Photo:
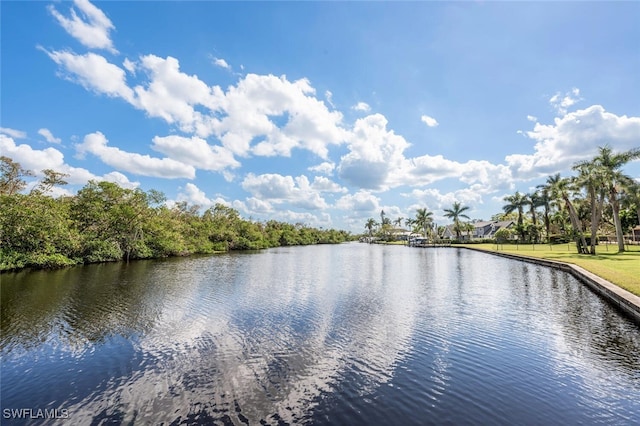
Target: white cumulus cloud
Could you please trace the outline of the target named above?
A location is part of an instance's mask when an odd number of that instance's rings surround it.
[[[334,163],[330,162],[323,162],[319,164],[314,166],[309,167],[308,170],[314,172],[323,174],[328,175],[332,175],[335,168],[336,167]]]
[[[348,192],[347,188],[341,186],[335,182],[332,181],[326,177],[322,176],[316,176],[313,181],[311,185],[312,188],[317,191],[322,192],[344,193]]]
[[[190,138],[174,135],[163,137],[157,136],[153,138],[153,143],[151,148],[166,155],[171,158],[185,164],[193,166],[199,169],[214,171],[222,171],[228,168],[236,168],[241,165],[234,157],[230,151],[221,146],[208,144],[204,139],[194,136]]]
[[[83,142],[76,145],[76,149],[80,155],[90,153],[98,157],[101,161],[110,166],[133,174],[163,178],[187,178],[192,179],[196,176],[194,167],[169,158],[155,158],[148,155],[127,152],[115,147],[108,146],[108,141],[104,135],[100,132],[95,132],[85,136]]]
[[[123,174],[117,171],[113,171],[105,174],[102,178],[98,178],[98,180],[102,180],[110,182],[115,183],[124,188],[133,189],[141,185],[139,182],[132,182]]]
[[[392,170],[387,180],[389,187],[395,187],[404,185],[413,186],[425,186],[444,179],[456,179],[467,184],[479,183],[488,188],[494,189],[511,187],[514,180],[510,168],[503,164],[494,164],[485,160],[470,160],[464,163],[450,160],[440,155],[425,155],[417,157],[405,159],[400,165]]]
[[[68,74],[63,74],[64,78],[82,85],[85,89],[113,97],[119,97],[133,104],[134,102],[134,95],[132,89],[127,86],[125,73],[123,69],[107,61],[104,57],[94,53],[88,53],[84,55],[80,55],[66,51],[45,51],[49,57],[61,67]]]
[[[188,204],[200,206],[200,207],[205,209],[213,206],[217,204],[229,205],[229,203],[222,198],[218,198],[212,199],[206,196],[206,193],[199,188],[193,183],[187,183],[183,189],[178,193],[177,197],[177,201],[186,201]]]
[[[573,88],[571,91],[567,92],[563,95],[562,93],[558,92],[549,99],[549,102],[554,109],[561,115],[565,115],[567,113],[567,109],[583,99],[580,96],[580,92],[578,88]]]
[[[261,156],[290,156],[293,148],[304,149],[312,152],[322,158],[326,158],[328,154],[328,146],[340,144],[345,140],[347,132],[341,127],[342,115],[339,111],[330,111],[324,102],[315,97],[315,90],[305,78],[291,82],[284,76],[249,74],[235,86],[230,87],[225,96],[224,111],[227,115],[222,119],[218,134],[224,145],[237,154],[246,156],[249,152]],[[263,139],[252,148],[250,144],[256,138]]]
[[[343,113],[329,109],[326,104],[315,96],[315,90],[306,78],[290,82],[285,76],[248,74],[225,92],[218,86],[210,86],[198,77],[181,71],[179,61],[171,56],[164,58],[153,55],[144,55],[136,62],[125,60],[122,68],[93,53],[82,55],[67,51],[48,51],[42,49],[59,66],[63,77],[84,87],[88,90],[109,96],[122,98],[136,108],[144,111],[151,117],[156,117],[176,126],[182,131],[203,138],[214,136],[220,140],[223,146],[236,155],[243,157],[251,155],[266,156],[290,156],[293,149],[302,149],[310,151],[323,159],[327,159],[329,146],[343,144],[350,133],[342,127]],[[125,69],[139,77],[141,81],[134,87],[130,87],[127,82]]]
[[[3,134],[8,136],[14,139],[23,139],[27,137],[27,136],[26,132],[9,128],[4,127],[0,127],[0,134]]]
[[[163,58],[153,55],[145,55],[140,59],[139,68],[146,73],[149,78],[147,82],[134,88],[136,98],[134,105],[145,111],[152,117],[159,117],[171,124],[176,123],[182,131],[195,133],[202,137],[208,136],[211,132],[211,122],[217,121],[211,117],[209,121],[201,112],[196,111],[195,106],[201,105],[212,111],[218,110],[222,100],[222,90],[218,87],[210,87],[195,75],[188,75],[180,70],[179,60],[172,57]]]
[[[275,212],[273,207],[270,202],[253,197],[248,197],[243,204],[242,202],[243,210],[248,214],[271,214]]]
[[[46,169],[51,169],[57,172],[64,173],[70,175],[64,179],[70,184],[85,184],[90,180],[105,180],[117,183],[124,187],[129,188],[137,187],[140,182],[132,182],[124,175],[118,172],[112,172],[108,173],[103,176],[97,176],[85,169],[73,167],[64,162],[64,157],[63,153],[56,149],[51,147],[41,150],[34,149],[30,146],[26,144],[17,145],[13,139],[4,135],[0,135],[0,152],[5,155],[20,163],[23,168],[33,171],[38,176],[42,176],[42,171]]]
[[[505,159],[514,176],[520,179],[528,179],[545,176],[568,169],[577,161],[588,159],[596,155],[598,146],[610,145],[617,150],[627,150],[638,146],[638,135],[640,135],[640,117],[633,117],[621,116],[608,112],[600,105],[594,105],[587,108],[569,113],[562,117],[555,118],[553,124],[546,124],[536,123],[533,130],[525,134],[535,142],[534,154],[516,154],[508,155]]]
[[[387,179],[391,171],[401,167],[404,160],[403,152],[409,145],[404,138],[387,129],[387,119],[381,114],[374,114],[357,120],[349,139],[348,145],[350,152],[343,156],[337,169],[340,177],[356,187],[367,189],[379,189],[388,185]]]
[[[135,74],[137,66],[135,62],[127,58],[125,58],[122,64],[124,68],[132,74]]]
[[[411,211],[419,208],[425,208],[437,214],[433,217],[443,221],[442,211],[447,208],[451,208],[454,202],[459,202],[465,206],[473,207],[483,203],[483,197],[487,192],[487,188],[481,184],[476,184],[469,187],[453,191],[443,193],[438,189],[433,188],[419,189],[414,189],[408,193],[402,193],[401,195],[410,199],[416,203],[409,207]]]
[[[87,0],[74,0],[74,6],[70,10],[70,17],[66,17],[57,11],[54,6],[49,6],[49,11],[63,28],[73,37],[86,47],[94,49],[105,49],[112,53],[117,53],[110,36],[110,31],[115,28],[107,16],[98,8]]]
[[[54,137],[54,136],[49,129],[45,128],[42,128],[38,130],[38,134],[39,134],[44,137],[47,142],[57,144],[61,143],[61,139],[59,138]]]
[[[213,58],[213,64],[217,66],[226,69],[231,69],[230,65],[224,59],[220,58]]]
[[[421,121],[425,123],[428,127],[437,127],[439,124],[436,119],[427,115],[422,115],[421,117]]]
[[[320,196],[320,192],[312,187],[307,177],[303,175],[295,178],[291,176],[284,176],[277,174],[268,174],[256,175],[249,173],[242,182],[242,188],[252,194],[255,198],[268,201],[275,204],[282,204],[287,203],[291,205],[309,210],[313,210],[324,209],[328,207],[326,201]]]
[[[283,210],[276,212],[274,216],[277,220],[284,221],[291,223],[300,223],[304,225],[315,227],[327,227],[331,226],[331,217],[326,211],[319,214],[315,214],[308,212],[298,212],[290,210]]]
[[[369,112],[371,109],[369,105],[366,103],[361,101],[351,107],[353,110],[365,112]]]
[[[379,212],[380,208],[380,199],[368,191],[360,190],[353,194],[347,194],[340,198],[336,203],[336,208],[343,210],[356,212],[369,214],[370,213]]]

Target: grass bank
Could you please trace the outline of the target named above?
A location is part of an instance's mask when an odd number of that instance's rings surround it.
[[[617,253],[617,245],[601,246],[596,246],[596,256],[578,254],[574,244],[542,245],[522,244],[518,245],[510,244],[469,244],[467,247],[494,252],[498,251],[518,255],[554,260],[577,265],[640,297],[640,246],[628,246],[628,251],[621,253]]]

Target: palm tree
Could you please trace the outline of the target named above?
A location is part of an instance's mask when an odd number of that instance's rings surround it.
[[[550,222],[556,225],[559,229],[562,234],[566,234],[567,228],[567,224],[569,221],[568,213],[564,210],[560,209],[555,211],[550,217]],[[550,238],[549,241],[550,243]]]
[[[390,218],[386,217],[382,215],[381,214],[382,220],[380,224],[380,231],[383,236],[387,242],[390,238],[391,230],[392,223]]]
[[[392,222],[398,227],[400,227],[401,226],[404,219],[401,217],[399,217],[397,218]]]
[[[431,229],[431,225],[433,221],[433,212],[427,211],[427,208],[421,208],[416,210],[416,217],[413,221],[417,228],[419,228],[422,232],[424,237],[427,238],[428,231]]]
[[[625,188],[624,201],[630,208],[635,208],[637,216],[638,222],[640,225],[640,183],[637,184],[629,185]]]
[[[470,222],[465,222],[467,223],[463,223],[461,227],[462,229],[463,230],[467,232],[467,237],[470,242],[471,240],[470,233],[474,231],[475,230],[475,226],[474,224]]]
[[[575,164],[572,169],[579,171],[575,181],[577,185],[586,189],[591,212],[590,215],[590,228],[591,232],[590,239],[590,254],[596,255],[596,240],[597,232],[602,215],[603,207],[605,196],[605,188],[603,184],[603,177],[600,169],[594,161],[583,161]]]
[[[443,215],[446,217],[453,220],[454,224],[454,228],[456,232],[456,237],[459,241],[460,237],[460,230],[459,224],[460,218],[471,219],[466,215],[462,213],[470,209],[468,206],[461,206],[461,203],[456,201],[453,205],[451,209],[444,209],[445,214]]]
[[[533,235],[534,239],[534,243],[538,243],[538,232],[537,215],[536,208],[544,205],[544,200],[541,194],[537,191],[532,193],[526,194],[526,198],[528,202],[530,209],[530,213],[532,218],[533,228],[537,231]]]
[[[509,204],[504,205],[503,208],[504,212],[507,214],[517,210],[518,215],[517,222],[517,229],[520,234],[521,240],[524,240],[523,213],[524,207],[530,203],[526,195],[522,194],[517,191],[514,195],[504,197],[503,200]]]
[[[599,169],[602,174],[603,184],[608,194],[609,202],[612,208],[614,221],[616,232],[619,252],[624,252],[624,235],[619,214],[620,208],[620,200],[618,195],[623,186],[631,186],[635,184],[633,178],[624,174],[621,169],[625,164],[635,159],[640,158],[640,148],[636,148],[620,153],[614,154],[610,146],[608,146],[598,147],[599,153],[593,160],[594,165]]]
[[[547,183],[550,188],[552,198],[561,199],[565,205],[575,234],[580,236],[575,240],[578,248],[578,252],[582,254],[587,254],[587,245],[582,231],[582,227],[576,211],[571,201],[570,196],[573,190],[572,181],[569,179],[561,178],[559,172],[556,175],[547,177]]]
[[[365,226],[365,227],[368,231],[369,237],[369,242],[371,242],[371,239],[373,235],[373,229],[378,225],[376,221],[372,218],[369,218],[366,223]]]
[[[544,207],[544,221],[546,234],[547,238],[547,242],[550,242],[550,227],[551,223],[549,214],[551,206],[550,189],[547,185],[543,184],[536,187],[539,189],[538,195],[539,199],[539,205]]]
[[[636,223],[640,224],[640,183],[626,186],[622,199],[623,204],[630,210],[634,210],[637,216]],[[637,241],[636,233],[634,228],[633,233],[633,237],[634,241]]]

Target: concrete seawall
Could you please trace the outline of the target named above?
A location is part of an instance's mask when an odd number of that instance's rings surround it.
[[[470,247],[462,247],[467,249],[508,258],[546,266],[568,272],[588,286],[594,291],[635,321],[636,323],[640,324],[640,298],[628,291],[576,265],[552,260],[537,258],[521,255],[483,250]]]

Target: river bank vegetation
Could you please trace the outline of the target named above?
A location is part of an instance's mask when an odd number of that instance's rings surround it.
[[[547,244],[575,242],[577,253],[596,256],[599,244],[606,242],[615,242],[615,252],[624,252],[629,243],[637,243],[640,239],[640,182],[624,173],[622,167],[629,162],[640,158],[640,148],[616,153],[608,146],[598,148],[598,154],[590,160],[574,163],[574,176],[562,177],[559,173],[548,177],[545,183],[528,193],[517,192],[504,197],[503,212],[493,215],[490,220],[501,228],[486,234],[486,222],[481,220],[471,220],[468,215],[469,207],[455,201],[451,208],[444,209],[443,216],[454,222],[447,226],[436,226],[433,213],[425,208],[417,208],[415,217],[391,219],[382,210],[380,223],[370,217],[366,222],[363,237],[370,241],[389,241],[420,236],[430,242],[447,239],[454,243],[485,242]],[[408,229],[398,228],[403,223]]]
[[[276,221],[258,222],[242,218],[237,210],[221,204],[217,204],[201,213],[200,206],[179,202],[169,207],[163,194],[155,190],[127,189],[114,183],[89,181],[76,195],[51,197],[52,189],[66,184],[64,174],[50,170],[43,171],[45,177],[27,193],[23,193],[27,185],[26,178],[34,174],[7,157],[0,157],[1,176],[0,187],[0,270],[13,270],[27,267],[40,268],[53,268],[85,263],[166,257],[285,246],[344,242],[350,238],[349,232],[330,229],[317,229],[299,223],[293,224]]]

